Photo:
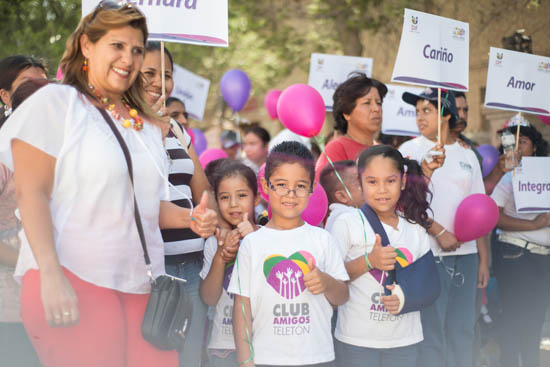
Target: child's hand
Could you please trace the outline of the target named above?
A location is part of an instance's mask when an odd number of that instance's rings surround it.
[[[435,239],[438,241],[439,245],[443,251],[448,252],[454,251],[459,248],[462,244],[462,243],[458,241],[454,234],[448,231],[446,231],[438,237]]]
[[[228,232],[224,240],[223,239],[223,244],[221,254],[222,258],[225,263],[229,263],[234,260],[238,251],[241,238],[239,231],[236,229]]]
[[[479,263],[478,270],[478,288],[486,288],[488,284],[490,278],[490,274],[488,266],[485,262],[480,261]]]
[[[389,271],[394,269],[396,260],[397,254],[394,248],[390,246],[382,246],[381,242],[381,238],[377,233],[376,240],[374,246],[372,250],[368,255],[369,261],[372,267],[383,271]]]
[[[388,312],[394,315],[396,315],[399,311],[400,301],[397,295],[393,294],[389,296],[383,296],[382,295],[381,300]],[[389,285],[385,287],[391,291],[395,288],[395,285]]]
[[[241,238],[243,238],[248,234],[254,231],[254,227],[252,223],[248,220],[248,213],[245,213],[243,217],[243,221],[237,225],[237,228],[241,236]]]
[[[310,292],[315,295],[321,294],[325,292],[327,287],[327,275],[316,267],[311,258],[308,258],[308,266],[311,271],[303,276],[304,282],[305,285]]]

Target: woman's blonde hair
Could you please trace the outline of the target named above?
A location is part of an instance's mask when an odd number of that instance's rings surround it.
[[[118,9],[114,9],[107,7],[102,7],[103,2],[97,6],[93,12],[82,18],[75,31],[71,34],[66,43],[66,49],[60,63],[60,67],[64,77],[63,83],[73,86],[80,92],[93,100],[99,102],[88,86],[87,71],[83,71],[83,64],[85,59],[82,53],[80,41],[82,35],[86,35],[91,42],[95,43],[105,35],[110,30],[129,26],[138,29],[142,32],[144,45],[145,46],[148,35],[148,31],[145,17],[136,7],[131,4],[127,3]],[[123,97],[126,99],[130,106],[146,116],[154,119],[154,115],[149,107],[141,97],[143,86],[142,78],[139,74],[128,90],[123,93]]]

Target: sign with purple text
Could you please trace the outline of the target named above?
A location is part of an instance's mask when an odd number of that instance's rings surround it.
[[[469,51],[469,24],[455,20],[413,10],[405,8],[403,26],[401,39],[391,81],[460,91],[468,91]]]
[[[336,89],[342,82],[346,81],[351,73],[356,72],[363,73],[371,78],[372,71],[373,59],[364,57],[346,56],[323,54],[313,53],[311,56],[309,78],[308,84],[317,90],[323,98],[325,107],[328,111],[332,111],[333,99],[333,94]]]
[[[521,166],[515,169],[515,173],[513,176],[513,190],[516,208],[517,213],[533,213],[550,212],[550,170],[547,168],[550,167],[550,157],[523,157],[521,160]]]
[[[382,104],[383,112],[382,133],[391,135],[414,136],[419,136],[420,134],[416,122],[416,107],[406,103],[402,99],[403,92],[408,92],[416,94],[420,94],[423,90],[422,88],[408,86],[404,86],[389,84],[385,84],[388,88],[388,92],[385,97]]]
[[[185,103],[186,111],[193,120],[202,121],[209,92],[210,80],[202,77],[176,64],[175,63],[173,76],[174,86],[171,97],[176,97]]]
[[[484,107],[545,115],[550,115],[550,57],[546,57],[491,47],[490,52]]]
[[[174,42],[210,46],[228,47],[228,0],[135,0],[126,2],[135,5],[146,16],[150,41],[159,41]],[[82,17],[93,11],[100,0],[82,0]]]

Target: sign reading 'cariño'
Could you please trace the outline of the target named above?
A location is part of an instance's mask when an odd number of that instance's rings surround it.
[[[468,91],[469,49],[469,24],[455,20],[421,12],[405,8],[402,35],[391,81],[461,91]]]
[[[184,43],[209,46],[215,46],[228,47],[228,0],[135,0],[126,2],[135,6],[146,16],[150,41],[160,41]],[[85,16],[94,10],[100,0],[82,0],[82,15]],[[123,4],[124,0],[117,2]]]
[[[550,57],[546,57],[491,47],[490,51],[485,100],[485,107],[546,115],[550,115]]]

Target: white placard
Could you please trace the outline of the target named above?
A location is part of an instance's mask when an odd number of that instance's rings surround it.
[[[200,45],[228,47],[228,0],[135,0],[128,2],[137,6],[146,16],[149,34],[148,40],[184,43]],[[82,0],[82,16],[86,15],[93,11],[100,0]]]
[[[415,94],[420,94],[423,90],[422,88],[385,84],[388,88],[388,92],[383,101],[383,114],[382,133],[394,135],[413,136],[419,136],[420,134],[416,122],[416,106],[410,105],[403,101],[402,96],[404,92],[409,92]]]
[[[519,213],[531,213],[550,212],[550,169],[550,157],[523,157],[521,160],[521,167],[516,168],[513,177],[513,188],[516,210]]]
[[[332,109],[334,92],[341,83],[347,80],[349,75],[354,72],[358,72],[366,74],[366,76],[371,77],[372,71],[373,59],[364,57],[346,56],[313,53],[311,54],[309,78],[308,84],[316,89],[322,96],[325,104],[325,108],[330,112]]]
[[[485,99],[485,107],[546,115],[550,115],[550,57],[546,57],[491,47],[490,52]]]
[[[391,81],[396,82],[462,91],[468,91],[469,51],[469,24],[455,20],[421,12],[405,8],[403,26],[401,39]]]
[[[176,97],[185,103],[186,110],[192,118],[198,121],[202,121],[209,92],[210,80],[207,79],[195,74],[188,70],[178,65],[174,65],[174,71],[173,76],[174,84],[174,88],[170,97]]]

